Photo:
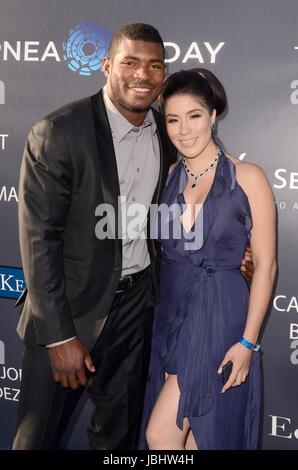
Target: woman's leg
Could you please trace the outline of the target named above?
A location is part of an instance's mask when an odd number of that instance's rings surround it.
[[[185,447],[186,450],[198,450],[198,448],[195,441],[193,433],[190,428],[188,435],[187,436]]]
[[[183,424],[183,431],[176,424],[176,422],[180,393],[177,381],[177,375],[167,375],[165,383],[156,402],[150,418],[146,433],[146,437],[150,451],[151,450],[163,449],[168,450],[181,450],[185,449],[185,444],[189,430],[189,423],[187,418],[184,419]]]

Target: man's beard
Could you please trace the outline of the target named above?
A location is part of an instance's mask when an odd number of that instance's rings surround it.
[[[122,97],[118,97],[117,101],[122,107],[131,112],[140,113],[146,112],[150,109],[151,105],[145,106],[147,107],[133,105],[128,102]]]
[[[122,96],[120,91],[117,85],[114,85],[114,83],[111,83],[110,86],[113,98],[112,100],[116,101],[118,103],[124,108],[128,111],[138,113],[142,113],[147,112],[150,108],[152,103],[151,103],[144,107],[145,106],[139,105],[134,105],[129,102]]]

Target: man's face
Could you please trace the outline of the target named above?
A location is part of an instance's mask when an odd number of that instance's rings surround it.
[[[165,69],[163,55],[163,50],[160,44],[123,38],[114,56],[110,59],[106,58],[103,63],[103,69],[107,82],[107,90],[109,96],[120,113],[124,115],[129,121],[142,118],[160,93],[165,76]]]

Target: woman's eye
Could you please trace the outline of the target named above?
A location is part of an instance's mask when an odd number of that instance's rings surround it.
[[[166,122],[171,123],[177,122],[177,120],[172,118],[171,119],[167,119],[169,120]]]
[[[199,118],[202,116],[198,114],[193,114],[195,115],[191,115],[191,118]]]

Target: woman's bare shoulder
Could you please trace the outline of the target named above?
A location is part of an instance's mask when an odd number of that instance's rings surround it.
[[[233,156],[229,154],[225,155],[235,164],[236,168],[237,179],[240,185],[243,185],[247,190],[256,188],[259,185],[264,185],[268,186],[269,182],[265,172],[260,166],[254,163],[244,162]]]
[[[237,174],[239,174],[251,176],[265,175],[265,173],[263,169],[258,165],[254,163],[246,162],[243,161],[238,159],[238,158],[228,154],[225,155],[234,163],[237,168]]]

